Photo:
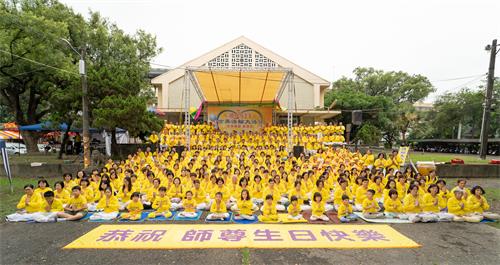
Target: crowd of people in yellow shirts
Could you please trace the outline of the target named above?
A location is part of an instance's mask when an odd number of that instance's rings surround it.
[[[169,218],[174,212],[183,217],[195,217],[199,211],[208,211],[207,219],[212,220],[226,219],[231,211],[235,219],[258,220],[262,222],[278,222],[278,212],[287,213],[287,220],[304,220],[303,211],[310,211],[310,220],[328,220],[327,212],[335,211],[340,222],[349,222],[359,218],[396,218],[418,222],[457,221],[480,222],[483,218],[498,219],[499,215],[488,211],[490,207],[481,186],[468,188],[465,180],[460,179],[452,189],[432,171],[426,177],[408,167],[401,171],[401,157],[396,150],[387,156],[383,153],[376,156],[369,150],[363,153],[358,150],[352,151],[343,146],[331,146],[324,143],[343,141],[343,125],[298,126],[294,131],[296,143],[304,143],[311,152],[297,157],[286,151],[286,127],[276,126],[267,127],[260,133],[227,133],[219,132],[209,125],[195,125],[192,129],[191,149],[179,153],[173,148],[182,133],[180,126],[167,125],[158,138],[168,147],[154,151],[148,148],[129,155],[127,159],[115,162],[111,160],[101,169],[94,169],[88,176],[83,170],[73,174],[66,174],[52,186],[43,179],[39,180],[36,188],[29,184],[24,187],[25,192],[17,206],[19,211],[6,217],[8,221],[31,221],[44,222],[82,219],[89,211],[93,212],[91,219],[100,220],[124,219],[137,220],[145,210],[150,218],[161,216]]]

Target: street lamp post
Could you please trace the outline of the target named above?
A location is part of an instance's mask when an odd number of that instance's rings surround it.
[[[90,137],[89,127],[88,104],[88,97],[87,78],[86,71],[85,58],[86,52],[85,47],[82,47],[80,53],[75,49],[67,39],[62,39],[72,50],[80,56],[79,65],[79,73],[81,77],[82,85],[82,119],[83,139],[84,161],[84,168],[88,168],[90,165]]]

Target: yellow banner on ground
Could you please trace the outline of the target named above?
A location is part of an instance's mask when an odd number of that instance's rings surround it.
[[[242,225],[189,225],[167,224],[154,224],[152,225],[101,225],[64,247],[66,249],[186,249],[209,248],[338,248],[413,248],[421,246],[387,225],[281,225],[266,224]]]

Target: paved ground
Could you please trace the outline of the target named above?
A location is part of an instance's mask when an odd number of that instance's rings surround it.
[[[275,249],[269,250],[249,249],[250,264],[410,264],[498,264],[500,260],[500,230],[484,224],[446,223],[437,224],[417,224],[393,225],[397,230],[423,246],[417,249],[378,249],[356,250],[314,249]],[[242,250],[226,250],[218,249],[194,250],[62,250],[62,247],[99,225],[86,222],[79,223],[69,222],[59,223],[39,224],[5,223],[0,224],[0,238],[1,264],[135,264],[242,264]]]

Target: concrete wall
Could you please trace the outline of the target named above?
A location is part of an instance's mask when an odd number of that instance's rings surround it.
[[[438,164],[436,170],[438,176],[443,177],[468,177],[472,178],[479,177],[489,177],[500,178],[500,165],[493,165],[489,164],[481,165],[477,164],[473,165],[465,164],[461,165],[443,164]]]

